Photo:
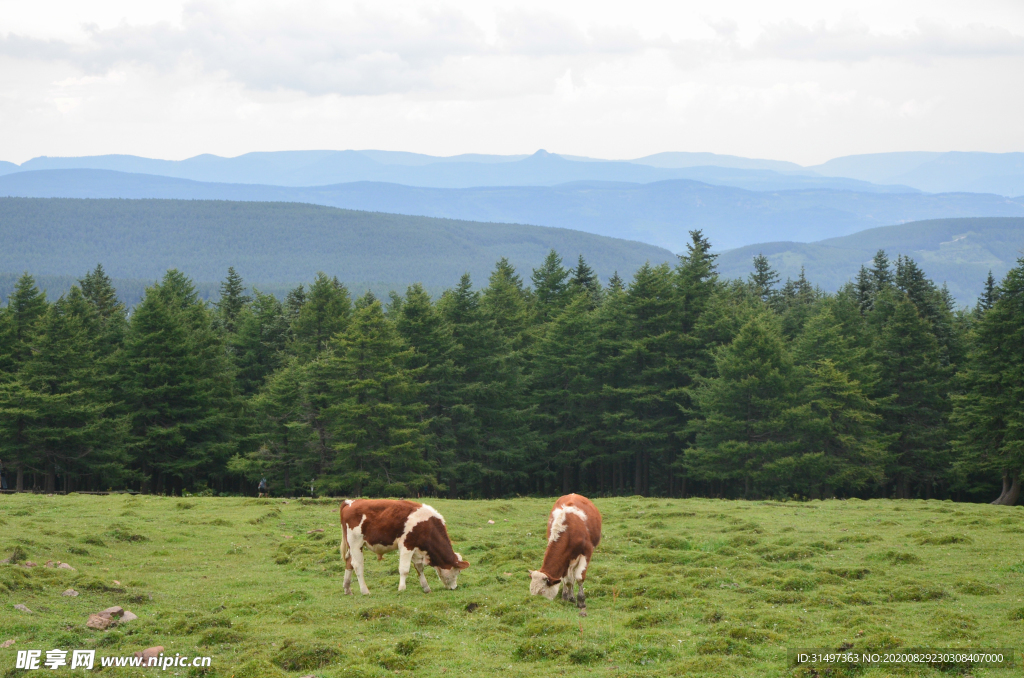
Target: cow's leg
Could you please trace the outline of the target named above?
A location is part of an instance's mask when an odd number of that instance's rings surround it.
[[[348,540],[347,530],[343,522],[343,537],[340,544],[340,548],[341,556],[345,562],[344,591],[345,595],[352,595],[351,587],[352,571],[353,567]]]
[[[422,557],[413,560],[413,564],[417,571],[421,587],[424,593],[429,593],[432,591],[424,574],[424,565]]]
[[[563,588],[561,596],[564,601],[570,602],[574,602],[573,591],[573,581],[570,575],[568,575],[562,579]]]
[[[406,580],[411,568],[413,552],[403,545],[399,547],[399,572],[400,578],[398,590],[399,592],[406,590]]]
[[[360,588],[361,594],[365,595],[369,595],[369,590],[366,585],[364,575],[364,560],[361,542],[358,548],[351,548],[350,553],[351,562],[357,578]]]
[[[586,556],[581,559],[581,562],[576,574],[577,584],[577,588],[576,603],[581,617],[587,617],[584,590],[584,584],[586,571],[592,551],[588,551]]]

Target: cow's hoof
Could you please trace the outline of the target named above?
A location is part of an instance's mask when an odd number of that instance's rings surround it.
[[[423,590],[424,593],[427,594],[431,593],[431,589],[428,587],[424,587]]]

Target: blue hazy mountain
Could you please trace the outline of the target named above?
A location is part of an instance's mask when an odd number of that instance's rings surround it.
[[[541,151],[529,156],[492,156],[471,154],[442,158],[412,153],[350,150],[346,151],[298,151],[251,153],[233,158],[203,155],[180,161],[159,160],[126,155],[112,155],[70,158],[38,157],[21,164],[20,171],[67,169],[97,169],[189,179],[194,181],[291,186],[319,186],[362,181],[382,182],[424,187],[457,188],[492,186],[548,186],[577,181],[605,181],[648,183],[672,179],[690,179],[754,190],[781,190],[809,187],[817,187],[868,192],[915,192],[907,186],[885,186],[839,177],[824,177],[810,172],[789,173],[799,165],[705,154],[661,154],[633,162],[570,158]]]
[[[820,175],[851,178],[869,182],[907,185],[923,191],[934,192],[960,191],[994,193],[1007,196],[1024,194],[1024,153],[947,152],[943,153],[909,152],[905,153],[885,153],[849,156],[833,159],[823,164],[807,168]]]
[[[457,284],[462,273],[470,272],[476,285],[484,285],[498,258],[507,257],[527,279],[552,248],[561,254],[568,268],[582,255],[604,281],[617,272],[627,278],[645,262],[660,263],[676,259],[671,252],[647,244],[593,235],[573,230],[523,225],[485,223],[355,211],[298,203],[185,200],[99,200],[0,198],[0,274],[30,273],[56,279],[55,285],[68,283],[67,275],[80,277],[101,262],[110,276],[125,281],[154,281],[170,268],[178,268],[200,282],[221,281],[231,265],[250,283],[266,291],[281,291],[288,286],[310,281],[319,270],[338,277],[355,291],[369,289],[385,294],[419,281],[435,293]]]
[[[722,253],[718,260],[720,273],[728,277],[746,277],[752,269],[752,258],[763,253],[783,278],[796,278],[804,266],[808,280],[832,292],[854,278],[861,265],[868,265],[878,249],[884,249],[894,261],[899,254],[912,257],[937,284],[947,283],[953,295],[961,304],[970,305],[976,301],[989,271],[999,280],[1024,254],[1024,218],[971,218],[920,221],[865,230],[854,234],[810,243],[768,242],[752,245]]]
[[[917,220],[959,217],[1024,216],[1024,200],[985,194],[866,193],[817,188],[782,191],[752,191],[682,179],[644,184],[616,182],[578,182],[555,186],[499,187],[453,189],[414,187],[375,182],[359,182],[317,187],[291,187],[201,182],[165,177],[100,170],[50,170],[13,173],[0,178],[0,195],[34,197],[113,198],[146,198],[300,202],[359,210],[488,222],[523,223],[572,229],[600,235],[644,242],[678,252],[684,249],[690,229],[703,229],[718,251],[766,241],[809,242],[846,235],[869,228]]]

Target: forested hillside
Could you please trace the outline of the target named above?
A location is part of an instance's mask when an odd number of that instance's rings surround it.
[[[1024,253],[1024,218],[966,218],[929,220],[870,229],[847,236],[810,243],[784,242],[767,242],[724,252],[719,259],[720,271],[727,277],[743,276],[749,270],[753,257],[764,254],[781,276],[796,278],[803,267],[808,278],[832,293],[854,279],[860,266],[868,262],[879,248],[896,255],[902,254],[914,258],[932,279],[948,285],[951,294],[962,305],[972,305],[983,291],[983,283],[989,270],[1000,279]]]
[[[284,291],[321,270],[345,280],[355,290],[373,289],[382,293],[418,282],[436,294],[454,283],[464,272],[483,280],[498,257],[507,257],[514,265],[529,268],[539,265],[552,248],[570,258],[582,253],[603,281],[615,274],[629,275],[646,262],[659,263],[674,258],[670,252],[648,245],[568,230],[513,224],[492,224],[343,210],[305,204],[204,201],[32,199],[0,198],[0,273],[76,276],[102,262],[112,277],[126,280],[132,291],[141,292],[139,280],[153,282],[171,268],[178,268],[195,280],[207,283],[220,280],[231,265],[252,284],[267,291]]]
[[[688,229],[702,229],[717,249],[724,250],[766,241],[808,242],[851,234],[866,229],[917,220],[963,217],[1024,217],[1024,199],[969,193],[934,194],[860,192],[819,188],[788,190],[750,190],[683,179],[642,184],[590,181],[548,186],[510,186],[463,188],[426,188],[387,183],[363,182],[311,187],[289,187],[196,182],[182,179],[99,170],[50,170],[18,173],[0,177],[0,195],[31,197],[166,199],[302,202],[352,209],[443,218],[549,226],[644,242],[678,252],[686,248]],[[735,170],[713,168],[727,175]]]
[[[280,299],[253,292],[231,268],[214,307],[202,302],[186,275],[170,270],[129,315],[99,267],[59,300],[47,300],[25,274],[0,315],[0,448],[12,484],[50,491],[126,487],[148,492],[239,493],[265,475],[275,492],[386,496],[494,497],[576,491],[592,494],[743,497],[924,497],[1016,503],[1024,464],[1024,410],[1020,407],[1024,370],[1024,258],[999,282],[989,279],[975,309],[957,312],[947,291],[934,285],[912,259],[877,253],[852,284],[826,295],[803,277],[782,283],[766,258],[758,257],[745,281],[721,278],[708,240],[697,230],[675,264],[642,265],[628,281],[616,276],[603,286],[583,256],[566,263],[553,251],[528,274],[501,258],[484,281],[467,276],[435,300],[417,284],[386,299],[352,293],[336,278],[323,274]]]

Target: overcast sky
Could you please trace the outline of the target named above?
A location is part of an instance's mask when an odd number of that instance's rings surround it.
[[[437,154],[555,152],[609,158],[632,158],[663,151],[707,151],[812,164],[840,155],[901,150],[1024,151],[1024,2],[1018,0],[769,2],[765,0],[579,2],[554,0],[405,2],[157,0],[144,1],[0,0],[0,159],[21,162],[32,157],[127,153],[176,160],[207,152],[228,156],[267,150],[376,148]]]

